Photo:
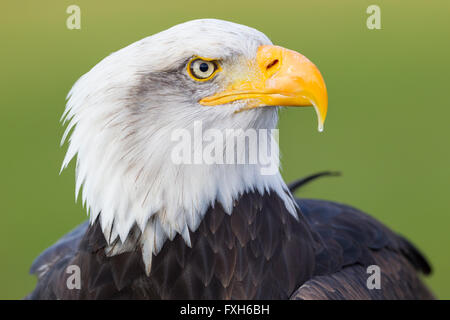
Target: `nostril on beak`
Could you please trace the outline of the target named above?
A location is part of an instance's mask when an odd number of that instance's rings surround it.
[[[269,63],[266,68],[266,70],[268,70],[278,64],[279,60],[277,59],[275,59]]]

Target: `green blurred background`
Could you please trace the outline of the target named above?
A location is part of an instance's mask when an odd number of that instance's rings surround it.
[[[28,273],[28,268],[37,255],[87,216],[80,204],[74,204],[74,164],[60,176],[59,171],[65,150],[58,145],[64,128],[58,122],[64,108],[66,95],[75,81],[108,54],[135,41],[186,20],[209,17],[225,19],[255,27],[268,35],[274,43],[299,51],[316,63],[324,76],[329,92],[329,113],[324,133],[319,134],[316,129],[317,123],[312,109],[282,110],[280,127],[283,173],[287,181],[325,169],[340,170],[344,176],[317,181],[299,192],[299,196],[323,198],[351,204],[368,212],[410,239],[425,252],[436,270],[426,281],[439,298],[450,298],[450,199],[449,192],[450,170],[449,127],[450,107],[448,95],[450,91],[450,1],[383,1],[379,0],[315,1],[175,1],[23,1],[2,1],[0,6],[1,36],[0,130],[1,136],[0,183],[0,299],[22,298],[34,287],[36,279]],[[381,7],[382,30],[368,30],[366,26],[366,7],[375,3]],[[81,30],[67,30],[66,25],[66,7],[75,3],[81,7]]]

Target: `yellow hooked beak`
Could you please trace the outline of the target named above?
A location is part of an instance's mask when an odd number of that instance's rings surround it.
[[[318,117],[319,127],[319,131],[322,131],[327,112],[328,99],[326,87],[324,81],[320,72],[314,64],[301,54],[278,46],[268,45],[263,45],[258,48],[256,60],[256,65],[252,66],[250,74],[243,79],[236,80],[224,90],[214,95],[201,99],[199,103],[206,106],[213,106],[220,105],[239,100],[248,99],[249,101],[248,106],[238,111],[260,107],[269,106],[314,106]]]

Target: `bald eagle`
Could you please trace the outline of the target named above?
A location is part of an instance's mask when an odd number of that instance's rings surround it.
[[[430,274],[429,263],[412,244],[369,216],[347,205],[324,201],[294,198],[293,192],[304,180],[287,187],[278,170],[264,174],[262,161],[249,162],[251,131],[257,132],[256,145],[261,148],[264,138],[275,141],[279,107],[314,106],[321,131],[326,116],[328,101],[325,83],[317,67],[301,54],[272,44],[266,35],[252,28],[221,20],[201,19],[184,23],[136,42],[106,57],[78,80],[70,91],[63,118],[67,126],[63,142],[69,137],[68,150],[62,166],[63,170],[72,159],[76,158],[76,195],[80,194],[90,218],[41,254],[30,269],[38,278],[37,287],[26,297],[30,299],[429,299],[434,297],[420,279],[420,273]],[[214,158],[230,152],[232,161],[207,163],[203,161],[174,161],[174,149],[179,147],[195,158],[202,149],[190,140],[173,139],[176,129],[194,138],[196,121],[203,129],[228,138],[231,131],[236,139],[244,136],[248,143],[241,149],[234,145],[215,148],[211,153]],[[379,269],[379,286],[370,286],[368,268],[375,266]],[[265,159],[278,164],[278,148],[275,142]],[[71,270],[79,270],[79,285],[68,286]]]

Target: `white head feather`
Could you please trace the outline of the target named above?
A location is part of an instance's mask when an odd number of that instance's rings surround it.
[[[170,140],[173,129],[183,128],[192,131],[194,120],[202,121],[203,129],[274,129],[277,123],[277,108],[260,108],[238,113],[233,113],[247,102],[241,101],[218,107],[206,107],[197,103],[200,98],[213,94],[228,82],[226,75],[237,74],[256,57],[257,48],[261,45],[272,43],[265,35],[255,29],[225,21],[208,19],[187,22],[136,42],[108,56],[77,81],[70,92],[63,118],[69,122],[63,140],[70,134],[69,147],[63,163],[63,169],[76,155],[76,195],[82,190],[82,200],[89,213],[91,223],[98,219],[109,245],[118,240],[124,245],[132,229],[136,224],[143,234],[140,240],[144,260],[149,271],[152,255],[157,255],[166,239],[172,239],[178,232],[190,245],[189,230],[195,231],[207,210],[216,200],[231,214],[233,201],[246,191],[275,192],[284,199],[286,206],[292,214],[296,215],[295,205],[278,171],[273,175],[261,175],[260,165],[177,165],[169,161],[174,142]],[[186,74],[186,61],[193,56],[209,57],[222,60],[233,72],[224,73],[214,84],[195,83]],[[127,249],[121,248],[109,252],[115,254]],[[278,159],[278,149],[271,156]]]

